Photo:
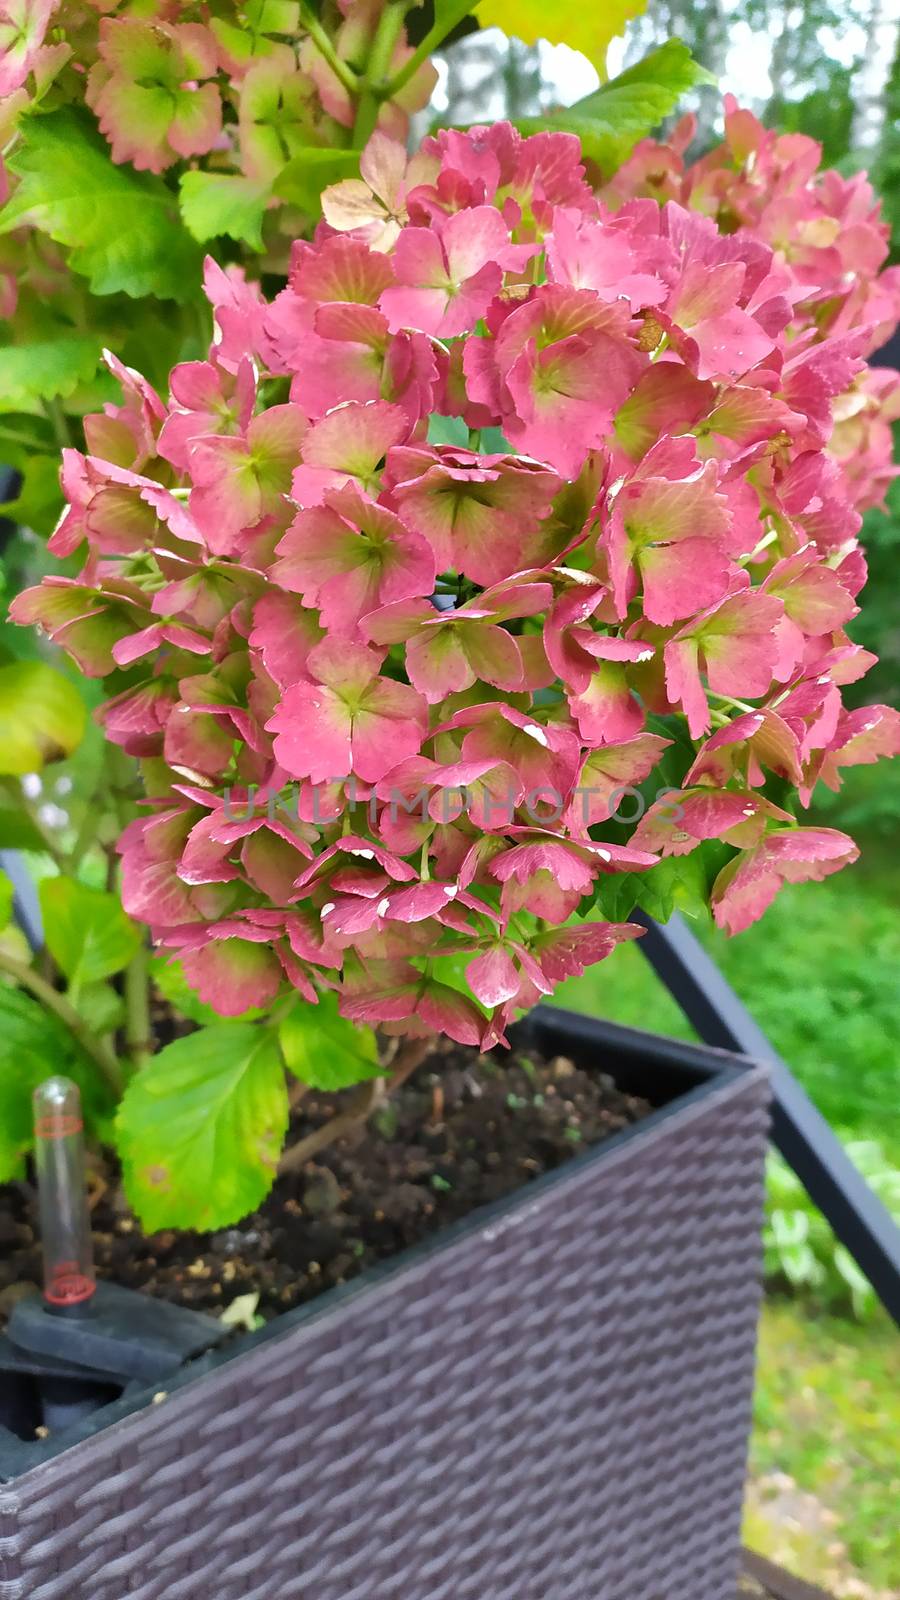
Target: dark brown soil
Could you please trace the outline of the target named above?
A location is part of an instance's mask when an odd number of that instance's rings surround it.
[[[583,1072],[562,1056],[547,1062],[528,1052],[485,1058],[454,1046],[430,1056],[390,1102],[374,1115],[362,1137],[330,1147],[300,1173],[280,1178],[262,1207],[235,1226],[210,1234],[167,1232],[146,1237],[125,1206],[112,1166],[95,1166],[92,1187],[95,1255],[100,1276],[187,1306],[219,1313],[240,1295],[259,1294],[258,1311],[266,1319],[313,1298],[487,1203],[511,1192],[646,1114],[650,1104],[619,1091],[608,1076]],[[40,1282],[40,1260],[35,1221],[35,1197],[28,1184],[0,1187],[0,1321],[22,1287]],[[291,1134],[300,1138],[342,1108],[342,1096],[308,1094],[297,1110]]]

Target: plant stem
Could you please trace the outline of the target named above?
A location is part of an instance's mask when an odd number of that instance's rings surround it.
[[[746,702],[718,692],[710,691],[713,698],[737,710],[742,714],[755,714],[759,708],[751,705]]]
[[[69,447],[72,443],[71,433],[64,409],[58,399],[42,402],[42,408],[52,426],[57,444],[61,448]]]
[[[152,1057],[152,1032],[150,1010],[150,981],[149,952],[146,942],[142,940],[141,946],[126,968],[124,975],[125,1031],[127,1055],[137,1071],[145,1066]]]
[[[65,860],[65,869],[68,874],[75,876],[83,858],[97,841],[98,820],[97,804],[99,798],[95,791],[89,798],[85,805],[85,810],[72,847]]]
[[[407,61],[384,86],[384,98],[393,99],[402,90],[432,53],[438,49],[445,39],[473,8],[475,0],[452,0],[448,5],[435,5],[436,13],[439,9],[441,14]]]
[[[386,79],[392,58],[403,27],[408,0],[388,0],[377,26],[362,82],[353,134],[353,147],[360,148],[365,145],[375,128],[381,103],[388,98],[390,93]]]
[[[347,1111],[327,1122],[284,1152],[279,1163],[278,1176],[299,1170],[318,1153],[340,1139],[362,1128],[377,1107],[413,1073],[433,1047],[433,1038],[413,1037],[403,1043],[395,1056],[391,1073],[387,1079],[379,1077],[361,1087]]]
[[[15,429],[0,425],[0,438],[8,442],[21,445],[34,452],[39,452],[47,446],[34,436],[30,436]]]
[[[0,950],[0,969],[31,993],[64,1024],[83,1051],[93,1062],[113,1096],[118,1099],[122,1091],[122,1077],[119,1064],[115,1056],[100,1040],[96,1039],[85,1021],[62,994],[30,967]]]
[[[34,805],[20,784],[13,778],[3,778],[2,783],[3,790],[8,793],[15,806],[22,811],[41,839],[43,848],[61,872],[65,872],[67,868],[67,858],[54,833],[41,819],[39,807]]]
[[[338,56],[332,41],[316,16],[307,4],[301,4],[301,21],[324,59],[348,93],[354,96],[359,92],[360,84],[358,77],[351,67]]]

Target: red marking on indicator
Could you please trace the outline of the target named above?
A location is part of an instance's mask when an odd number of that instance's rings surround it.
[[[52,1283],[44,1290],[44,1298],[49,1302],[56,1305],[72,1305],[88,1299],[95,1291],[96,1286],[94,1281],[79,1270],[76,1262],[62,1262],[53,1269]]]
[[[83,1121],[78,1115],[59,1113],[52,1113],[38,1118],[35,1125],[35,1133],[37,1138],[52,1139],[61,1139],[81,1132],[83,1128]]]

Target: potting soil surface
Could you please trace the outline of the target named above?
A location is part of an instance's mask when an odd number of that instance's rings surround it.
[[[564,1057],[546,1061],[528,1051],[483,1056],[445,1043],[353,1137],[330,1146],[299,1171],[279,1178],[259,1211],[210,1233],[166,1231],[146,1236],[126,1204],[113,1158],[100,1154],[91,1157],[92,1223],[99,1276],[216,1315],[240,1297],[258,1295],[258,1302],[241,1304],[248,1318],[269,1318],[309,1300],[576,1156],[581,1150],[643,1117],[650,1103],[619,1091],[607,1075],[582,1071]],[[0,1324],[15,1298],[42,1281],[34,1190],[25,1182],[0,1187]],[[308,1092],[295,1109],[288,1144],[346,1109],[348,1097]]]

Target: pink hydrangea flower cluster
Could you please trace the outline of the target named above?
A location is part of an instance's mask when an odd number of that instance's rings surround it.
[[[70,59],[87,79],[86,97],[112,147],[113,159],[158,173],[186,158],[234,150],[247,177],[266,177],[299,148],[322,143],[341,144],[339,129],[353,129],[355,106],[347,88],[310,34],[303,31],[299,6],[291,0],[248,6],[243,20],[209,15],[209,8],[186,0],[150,0],[136,12],[117,8],[116,0],[89,0],[88,6],[67,7],[58,0],[0,0],[0,113],[5,121],[26,105],[32,92],[40,100],[50,81]],[[365,60],[384,8],[384,0],[339,0],[332,42],[337,63],[354,64]],[[426,103],[435,79],[434,69],[427,63],[393,100],[383,103],[378,125],[398,138],[406,135],[409,112]],[[413,52],[401,35],[386,66],[392,73],[403,67]],[[52,26],[54,43],[45,43]]]
[[[794,820],[819,779],[836,787],[840,768],[900,749],[900,717],[883,706],[847,712],[840,695],[872,662],[845,634],[865,578],[857,505],[870,442],[840,432],[861,382],[878,288],[855,297],[852,317],[818,325],[815,288],[755,225],[726,231],[678,198],[598,198],[587,185],[576,138],[549,132],[525,139],[506,124],[430,138],[413,160],[378,132],[363,157],[363,181],[331,191],[315,242],[295,244],[289,282],[271,303],[237,271],[207,265],[217,332],[207,360],[175,368],[168,403],[113,359],[125,401],[86,421],[87,453],[65,453],[66,512],[51,542],[60,557],[88,548],[79,578],[52,577],[14,602],[16,620],[39,624],[112,693],[101,713],[106,734],[141,761],[149,806],[122,838],[126,905],[182,963],[192,985],[224,1015],[267,1004],[288,984],[313,1001],[322,987],[339,990],[342,1013],[402,1034],[438,1029],[467,1044],[493,1044],[516,1012],[641,930],[628,922],[591,920],[617,880],[665,871],[667,858],[705,851],[713,867],[709,899],[718,924],[734,933],[759,917],[783,883],[827,876],[858,854],[846,834]]]
[[[889,252],[889,229],[865,172],[846,178],[834,170],[820,170],[821,146],[807,135],[769,130],[730,96],[726,96],[724,142],[695,163],[687,163],[685,153],[695,134],[695,117],[683,117],[668,144],[643,140],[604,191],[613,207],[642,196],[675,201],[713,219],[721,233],[750,232],[773,251],[790,281],[792,350],[827,340],[832,353],[842,335],[850,358],[871,355],[888,340],[900,316],[900,267],[883,268]],[[900,373],[861,365],[840,394],[821,394],[821,425],[827,435],[829,453],[841,461],[844,483],[858,512],[881,503],[893,475],[891,424],[900,417]]]
[[[111,145],[113,159],[159,173],[182,159],[217,153],[232,160],[248,178],[268,182],[296,152],[312,145],[342,144],[341,129],[352,130],[356,111],[352,97],[309,34],[294,44],[296,6],[273,8],[269,22],[265,6],[259,7],[255,28],[248,32],[196,5],[161,0],[155,14],[101,16],[86,97]],[[361,5],[339,0],[340,19],[333,41],[337,61],[355,63],[367,59],[385,0],[370,0]],[[434,82],[434,69],[426,64],[394,101],[385,101],[379,112],[379,126],[398,137],[406,136],[409,111],[425,105]],[[404,66],[412,52],[403,37],[396,45],[388,68],[393,72]]]

